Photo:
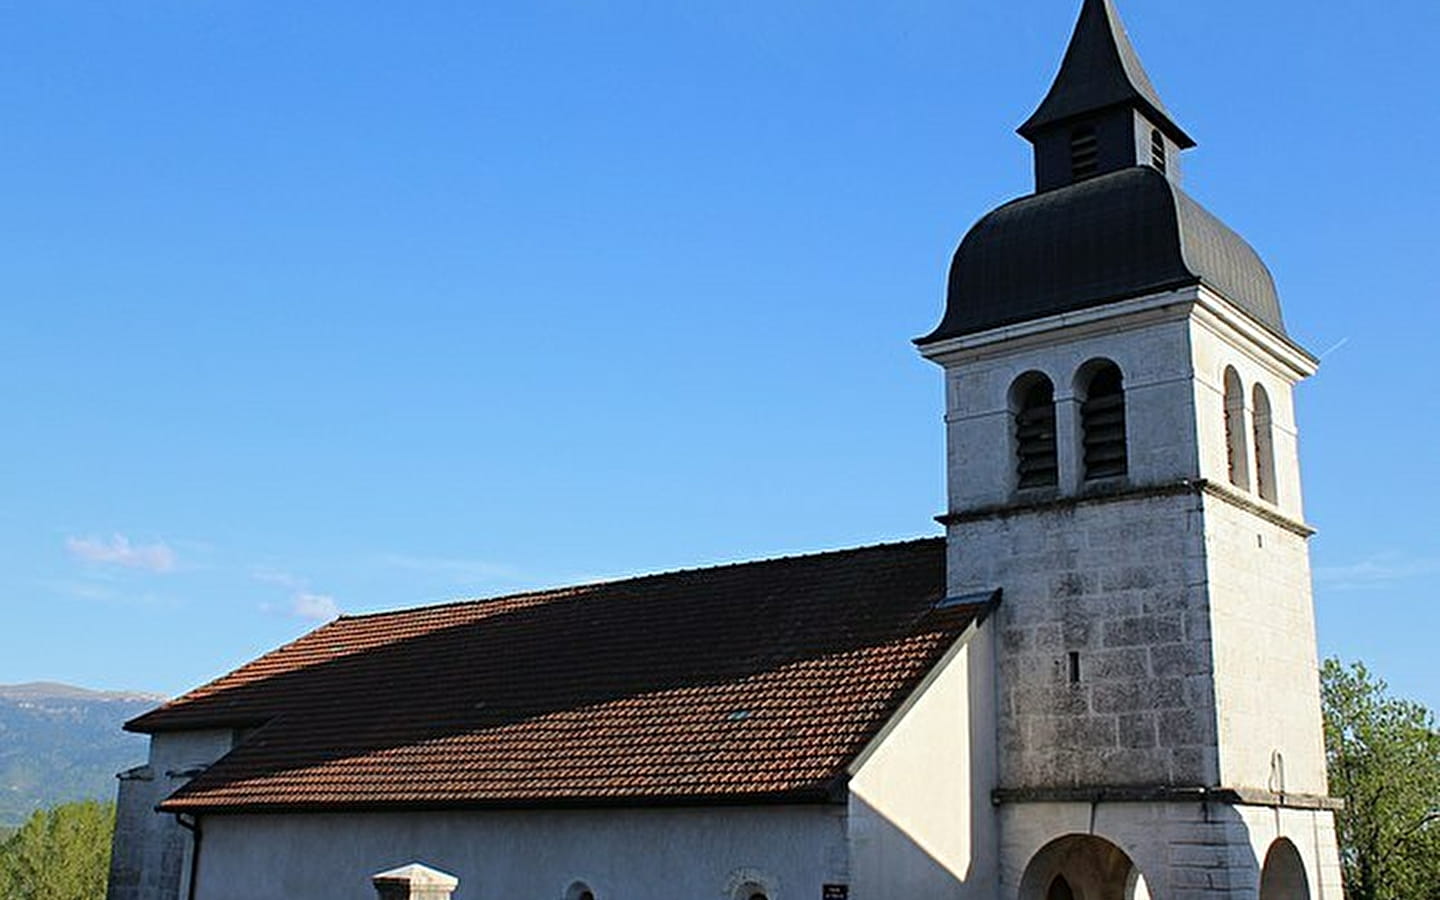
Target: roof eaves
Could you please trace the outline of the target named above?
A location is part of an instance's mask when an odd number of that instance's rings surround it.
[[[845,803],[843,776],[819,784],[787,791],[725,794],[621,795],[606,797],[569,797],[514,799],[480,799],[364,801],[329,802],[321,801],[238,803],[185,797],[183,788],[156,806],[159,812],[225,815],[276,813],[310,814],[344,812],[448,811],[629,809],[640,808],[721,808],[743,806],[800,805],[831,805]]]

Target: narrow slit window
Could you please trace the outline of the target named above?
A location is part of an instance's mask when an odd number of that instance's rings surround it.
[[[1254,439],[1256,491],[1262,499],[1272,503],[1277,502],[1277,492],[1273,435],[1273,422],[1271,406],[1267,391],[1259,384],[1254,386],[1252,408]]]
[[[1068,654],[1069,670],[1069,680],[1072,685],[1079,684],[1081,680],[1080,655],[1078,652],[1072,651]]]
[[[1168,151],[1164,136],[1158,129],[1153,129],[1151,133],[1151,142],[1152,164],[1159,172],[1168,173]]]
[[[1224,422],[1227,448],[1228,477],[1231,484],[1246,491],[1250,488],[1249,457],[1244,419],[1245,413],[1245,395],[1239,375],[1233,367],[1227,367],[1224,376]]]
[[[1086,481],[1124,476],[1128,470],[1128,452],[1126,432],[1126,415],[1123,376],[1119,368],[1112,363],[1106,362],[1094,367],[1084,388],[1081,410],[1084,470]]]
[[[1058,484],[1058,460],[1056,436],[1056,420],[1053,384],[1044,375],[1033,375],[1017,382],[1015,424],[1018,482],[1019,489],[1053,487]]]
[[[1076,129],[1071,136],[1071,160],[1072,176],[1075,181],[1097,174],[1099,167],[1099,155],[1098,138],[1093,127],[1086,126]]]

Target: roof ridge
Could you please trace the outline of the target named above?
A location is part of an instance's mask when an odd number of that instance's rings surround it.
[[[933,535],[826,550],[786,554],[755,559],[686,567],[675,569],[609,578],[485,597],[469,597],[416,606],[362,613],[343,614],[321,628],[343,621],[363,620],[430,612],[457,607],[545,597],[556,597],[589,588],[641,582],[653,579],[703,573],[750,566],[817,559],[932,542],[943,541],[944,535]]]

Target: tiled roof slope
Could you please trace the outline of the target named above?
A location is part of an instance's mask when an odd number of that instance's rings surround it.
[[[137,732],[262,725],[162,806],[170,811],[798,801],[831,799],[848,765],[983,609],[973,605],[936,609],[944,590],[944,541],[926,540],[676,573],[371,616],[344,617],[126,725]]]

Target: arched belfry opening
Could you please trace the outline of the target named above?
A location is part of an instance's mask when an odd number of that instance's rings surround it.
[[[1104,359],[1092,361],[1082,368],[1076,380],[1077,395],[1081,401],[1080,411],[1083,471],[1085,481],[1091,481],[1122,476],[1128,472],[1128,455],[1126,429],[1126,416],[1123,373],[1115,363]]]
[[[1278,500],[1276,480],[1272,409],[1268,394],[1262,385],[1256,384],[1253,389],[1252,410],[1254,439],[1256,492],[1265,500],[1274,503]]]
[[[1250,488],[1250,460],[1245,419],[1246,408],[1244,386],[1235,367],[1227,367],[1224,373],[1224,425],[1226,440],[1228,479],[1232,485],[1245,490]]]
[[[1143,875],[1128,855],[1114,843],[1093,835],[1075,834],[1056,839],[1037,852],[1028,865],[1022,878],[1019,895],[1020,900],[1150,900],[1150,895]]]
[[[1058,455],[1056,429],[1056,416],[1053,382],[1040,372],[1031,372],[1021,376],[1012,386],[1010,400],[1014,423],[1016,485],[1019,489],[1052,488],[1058,484]]]
[[[1261,874],[1259,900],[1310,900],[1309,882],[1300,853],[1293,843],[1282,837],[1274,843],[1267,853]]]

